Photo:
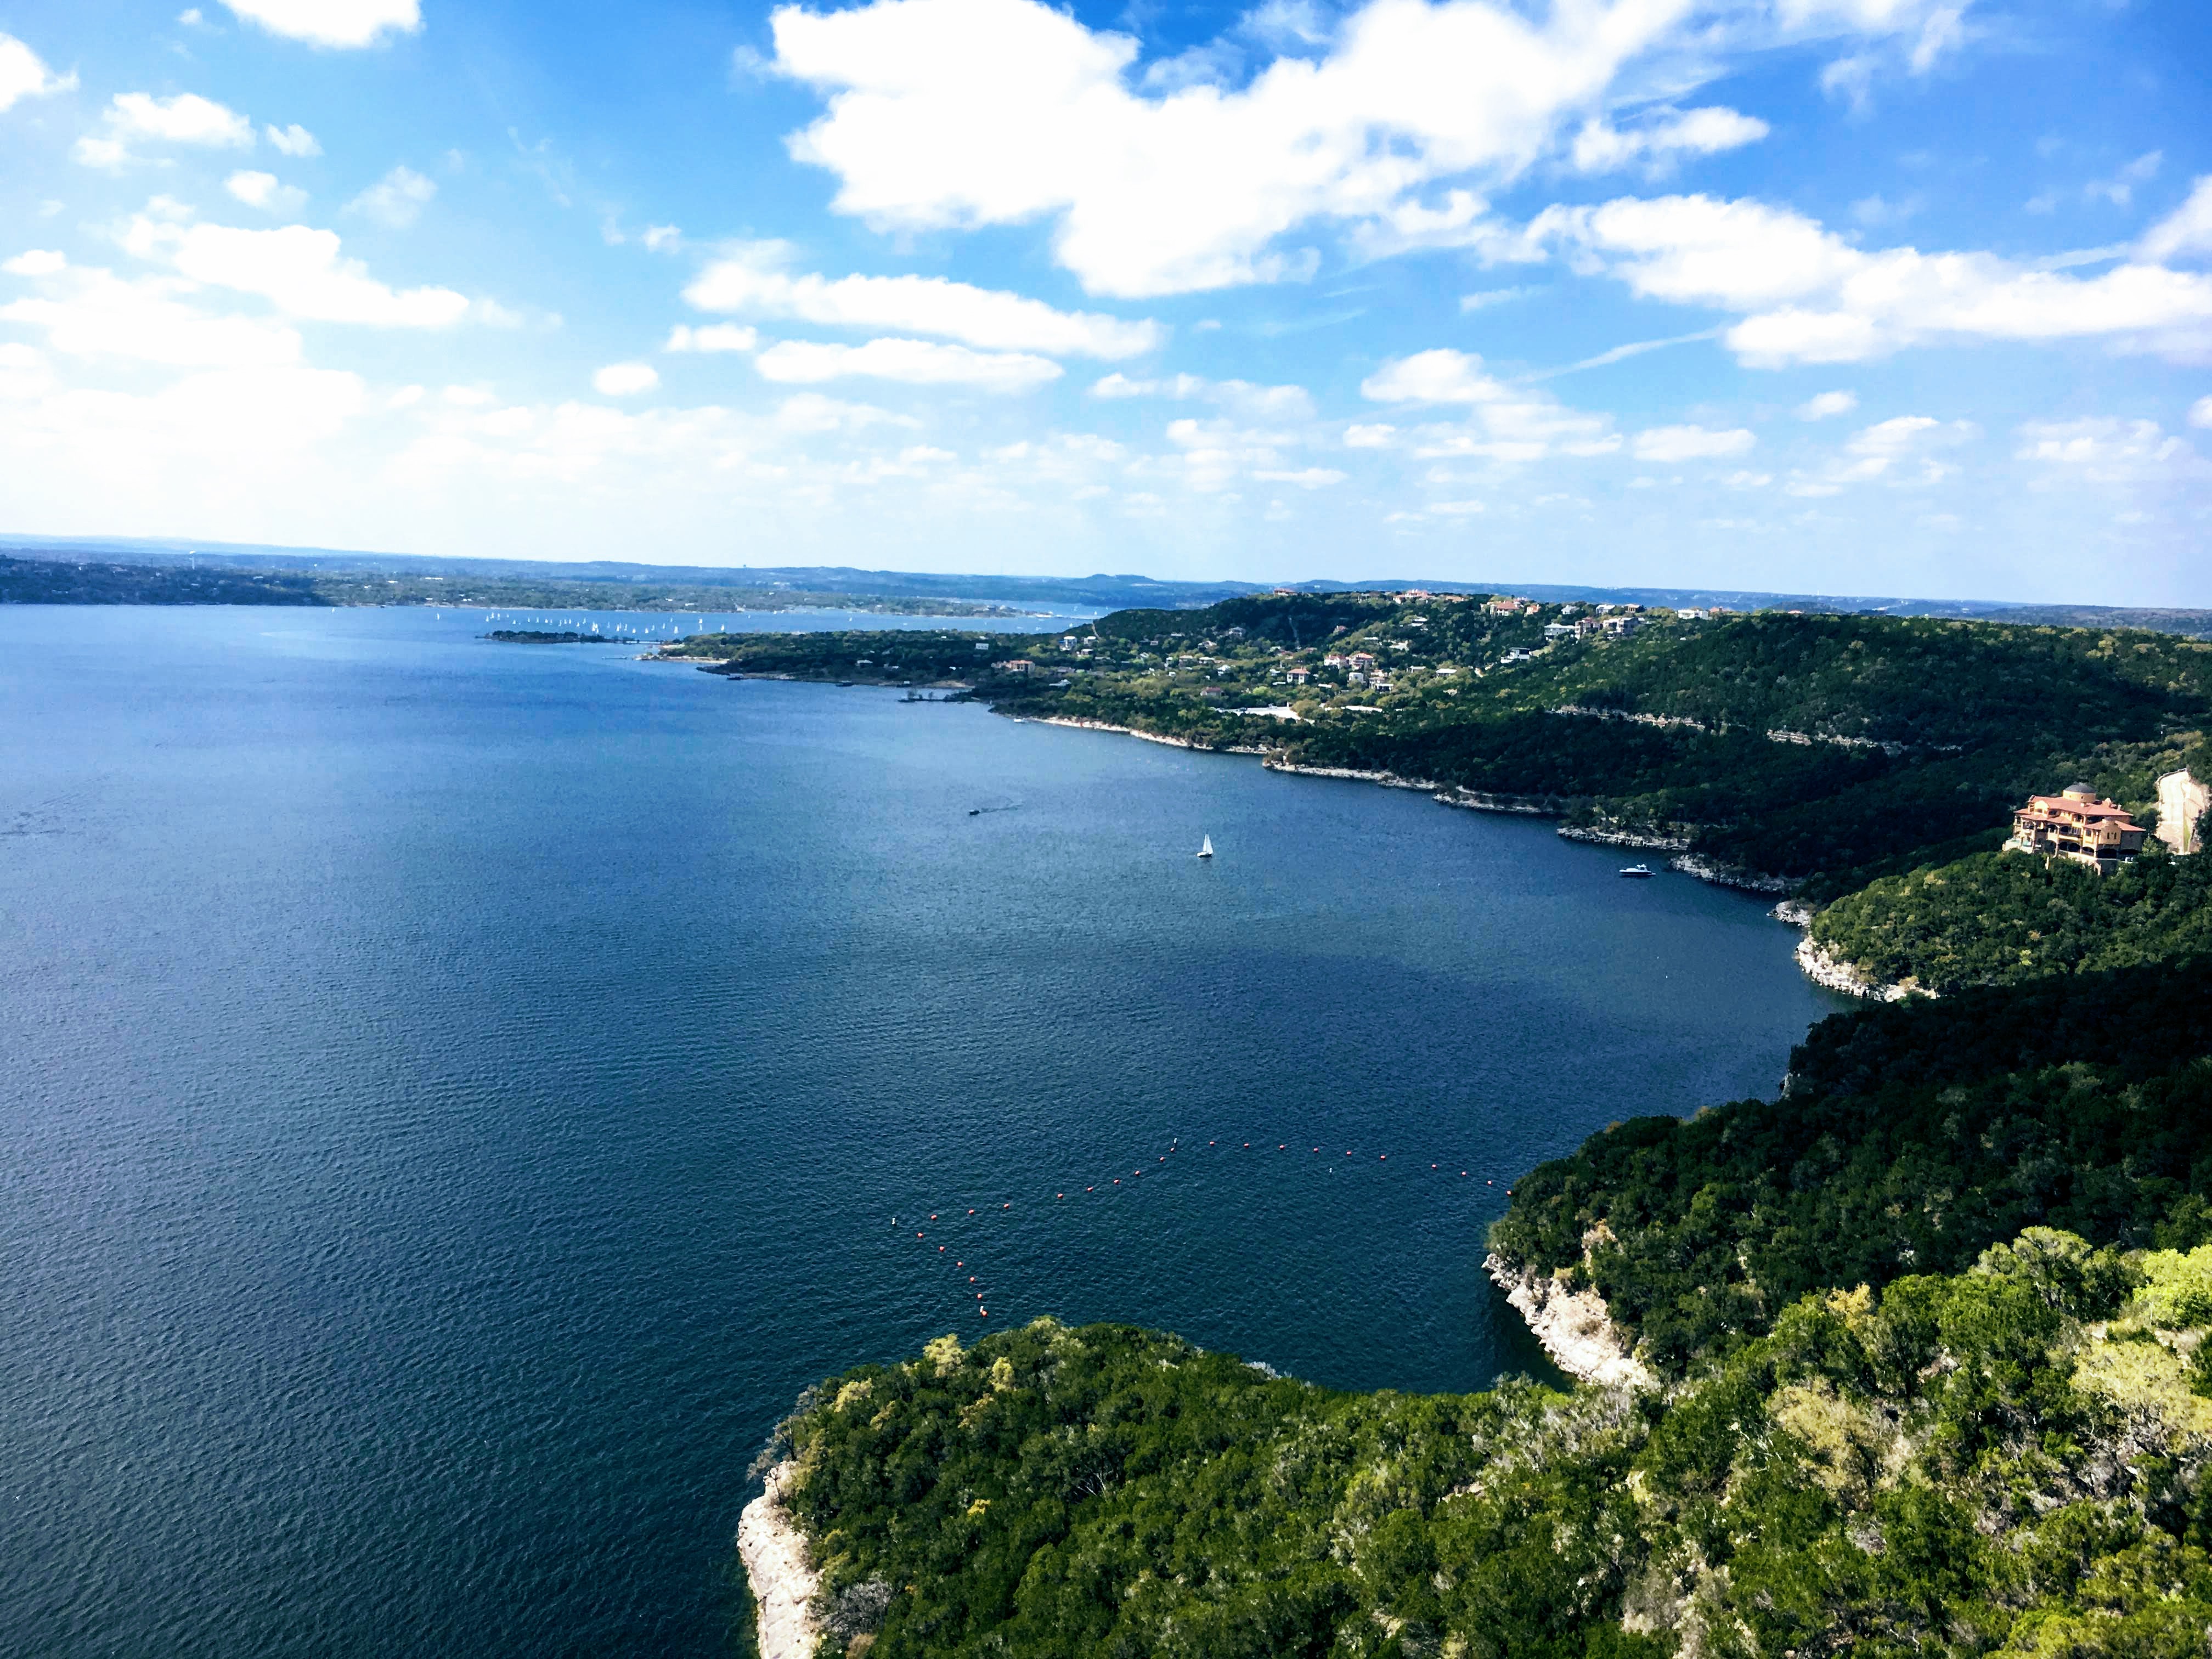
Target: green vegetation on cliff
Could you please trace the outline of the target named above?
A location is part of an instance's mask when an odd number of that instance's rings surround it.
[[[1793,1054],[1790,1088],[1780,1099],[1720,1105],[1690,1119],[1638,1118],[1594,1136],[1577,1152],[1522,1176],[1490,1242],[1509,1261],[1595,1287],[1657,1367],[1672,1375],[1765,1330],[1782,1309],[1811,1289],[1885,1284],[1907,1273],[1956,1271],[2025,1226],[2046,1224],[2119,1248],[2199,1243],[2212,1233],[2212,1017],[2201,962],[1874,1007],[1822,1022]]]
[[[1757,1340],[1667,1396],[1581,1390],[1569,1398],[1519,1382],[1468,1397],[1335,1395],[1140,1331],[1039,1322],[965,1348],[947,1336],[912,1363],[863,1368],[823,1385],[785,1427],[800,1471],[793,1501],[824,1575],[825,1652],[855,1659],[1094,1659],[1462,1656],[1465,1659],[1661,1659],[1661,1656],[1991,1655],[2167,1659],[2203,1654],[2212,1620],[2212,1403],[2192,1391],[2212,1299],[2212,1250],[2128,1259],[2040,1228],[1989,1251],[1965,1273],[1803,1297]]]
[[[2053,975],[2087,973],[2212,952],[2212,859],[2171,857],[2154,841],[2144,856],[2105,877],[2072,862],[2014,854],[1987,854],[1878,880],[1823,909],[1812,923],[1812,937],[1826,951],[1880,981],[1906,982],[1943,994],[1974,985],[2018,983]]]

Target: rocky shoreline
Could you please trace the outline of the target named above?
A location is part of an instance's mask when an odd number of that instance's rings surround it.
[[[1881,981],[1872,979],[1851,964],[1836,957],[1814,939],[1808,930],[1797,946],[1795,957],[1801,969],[1811,980],[1828,989],[1874,1000],[1893,1003],[1915,995],[1934,999],[1939,994],[1913,983]]]
[[[1561,838],[1583,843],[1680,854],[1686,853],[1690,843],[1686,836],[1583,825],[1561,824],[1557,830]]]
[[[1595,1291],[1571,1291],[1557,1278],[1514,1266],[1493,1252],[1486,1258],[1485,1268],[1560,1370],[1583,1381],[1604,1387],[1656,1388],[1657,1379],[1633,1354],[1601,1297]]]
[[[1128,726],[1077,717],[1049,715],[1009,716],[1018,721],[1132,736],[1146,741],[1203,752],[1226,753],[1264,756],[1266,751],[1257,745],[1211,745],[1174,736],[1148,732]]]
[[[1444,787],[1432,781],[1408,778],[1390,772],[1345,768],[1310,766],[1288,761],[1275,754],[1264,755],[1262,763],[1267,769],[1288,774],[1373,783],[1382,787],[1419,791],[1434,793]]]
[[[1704,855],[1685,852],[1669,861],[1672,868],[1711,884],[1759,895],[1783,895],[1794,891],[1800,883],[1798,878],[1773,876],[1737,866]]]
[[[822,1632],[813,1607],[820,1589],[819,1576],[810,1564],[806,1540],[782,1501],[799,1466],[788,1459],[769,1471],[763,1492],[743,1509],[736,1543],[756,1602],[756,1627],[760,1659],[811,1659]]]

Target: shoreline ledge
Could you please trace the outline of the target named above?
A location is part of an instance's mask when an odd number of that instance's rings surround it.
[[[1936,1000],[1939,994],[1914,983],[1881,981],[1872,979],[1852,964],[1837,957],[1813,938],[1808,927],[1795,952],[1796,960],[1806,975],[1824,988],[1846,994],[1885,1002],[1896,1002],[1917,996]]]
[[[1484,1267],[1557,1365],[1571,1376],[1598,1386],[1642,1389],[1656,1388],[1658,1380],[1633,1354],[1601,1297],[1595,1291],[1570,1291],[1557,1279],[1528,1267],[1516,1267],[1493,1252],[1486,1256]]]
[[[822,1632],[813,1607],[820,1589],[819,1575],[809,1563],[806,1540],[782,1500],[799,1469],[795,1460],[787,1460],[769,1471],[763,1492],[743,1509],[735,1543],[756,1603],[756,1628],[760,1659],[811,1659]]]
[[[1266,750],[1256,745],[1214,745],[1200,744],[1189,739],[1085,718],[1054,715],[1008,715],[1018,723],[1030,723],[1124,735],[1161,744],[1202,752],[1265,756]]]

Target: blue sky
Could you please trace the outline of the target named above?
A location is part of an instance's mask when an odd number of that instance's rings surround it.
[[[1389,575],[2212,605],[2212,28],[2186,0],[1410,0],[1052,9],[1027,0],[881,0],[843,9],[473,4],[471,0],[208,0],[198,6],[0,1],[0,527],[514,556],[1280,579]]]

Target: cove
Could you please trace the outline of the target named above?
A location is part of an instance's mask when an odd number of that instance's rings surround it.
[[[122,1656],[722,1653],[735,1610],[731,1545],[753,1454],[801,1387],[830,1372],[1038,1314],[1157,1326],[1334,1387],[1465,1390],[1544,1361],[1481,1272],[1481,1235],[1513,1176],[1613,1119],[1773,1091],[1793,1041],[1841,1001],[1804,981],[1762,902],[1680,878],[1623,883],[1618,854],[1408,794],[867,690],[728,680],[594,648],[487,644],[480,612],[15,608],[0,611],[0,1248],[1,1650]]]

